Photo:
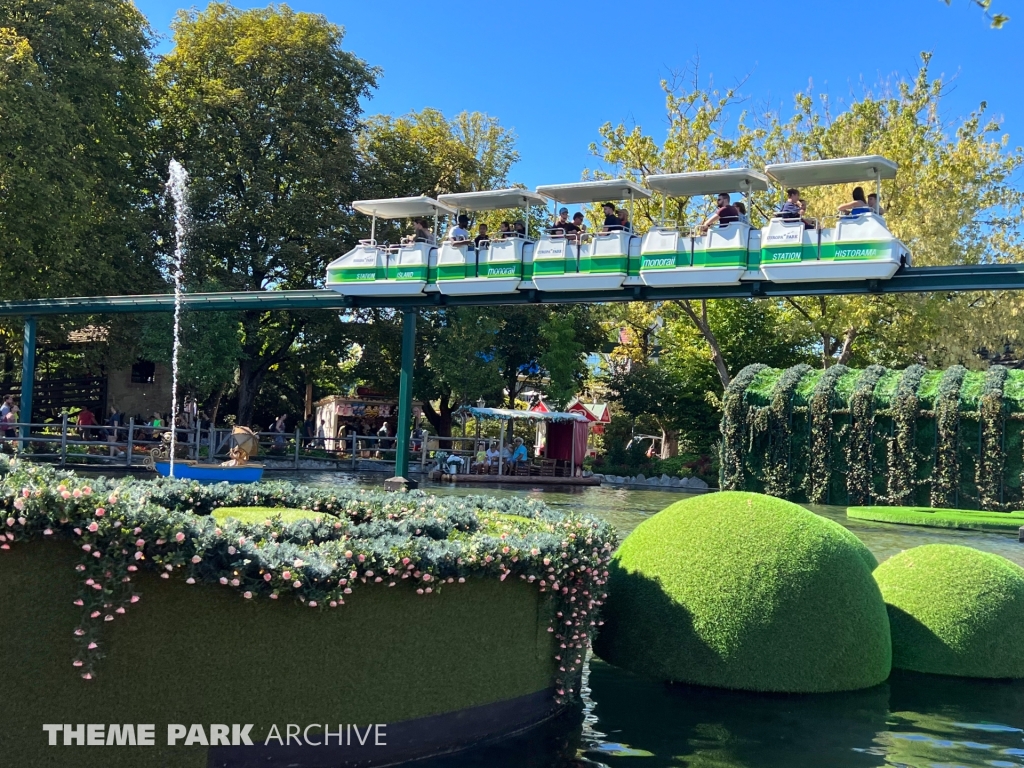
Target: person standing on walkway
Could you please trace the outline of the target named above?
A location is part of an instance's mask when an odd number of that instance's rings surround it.
[[[286,422],[286,414],[281,414],[276,420],[272,427],[271,431],[276,433],[275,442],[275,448],[283,449],[285,446],[285,440],[284,435],[287,429]]]

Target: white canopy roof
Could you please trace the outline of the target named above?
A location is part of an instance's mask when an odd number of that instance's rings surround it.
[[[768,178],[762,173],[746,168],[737,168],[681,173],[654,175],[647,177],[647,184],[651,189],[673,197],[684,197],[729,192],[764,191],[768,189]]]
[[[353,208],[357,211],[364,214],[384,218],[403,218],[415,216],[431,216],[435,214],[454,214],[455,210],[427,196],[419,196],[404,198],[393,198],[373,200],[357,201],[353,203]]]
[[[781,185],[794,187],[852,183],[873,180],[877,176],[883,179],[894,179],[898,168],[896,163],[881,156],[873,155],[859,157],[799,162],[768,165],[765,170],[767,174]]]
[[[437,200],[452,207],[476,211],[482,211],[513,208],[528,205],[545,205],[547,201],[543,197],[527,189],[514,188],[462,193],[441,194]]]
[[[492,408],[480,408],[472,406],[462,406],[455,412],[460,413],[466,413],[475,418],[492,419],[505,421],[511,419],[537,421],[574,421],[583,422],[590,421],[583,414],[575,412],[545,412]]]
[[[566,203],[589,203],[609,201],[619,201],[629,199],[632,191],[632,198],[648,198],[652,195],[649,190],[630,180],[624,179],[609,179],[603,180],[555,185],[545,185],[537,187],[537,193],[557,202]]]

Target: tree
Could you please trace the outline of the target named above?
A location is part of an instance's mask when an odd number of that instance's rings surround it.
[[[191,281],[215,280],[229,290],[259,290],[312,288],[321,285],[327,263],[352,244],[349,203],[355,196],[358,165],[354,144],[361,111],[359,100],[374,88],[378,71],[341,47],[344,31],[321,16],[294,12],[285,5],[244,11],[214,2],[203,12],[181,12],[173,24],[175,49],[158,63],[161,137],[165,155],[177,157],[191,173],[191,201],[194,229],[189,244],[190,263],[186,266]],[[255,399],[267,374],[286,359],[312,318],[312,313],[247,311],[241,314],[241,354],[238,360],[238,422],[252,423]]]
[[[1002,28],[1010,19],[1004,13],[991,13],[991,0],[967,0],[972,4],[981,9],[993,28],[998,29]],[[952,0],[944,0],[947,6],[951,6]]]
[[[158,182],[153,171],[149,138],[153,115],[150,34],[146,20],[129,0],[0,0],[0,124],[0,201],[0,297],[16,298],[145,292],[157,285],[152,201]]]
[[[913,81],[900,81],[876,94],[868,91],[848,104],[838,105],[824,95],[796,94],[794,114],[785,119],[770,109],[732,121],[729,110],[739,102],[737,88],[720,91],[703,87],[695,71],[664,83],[670,130],[660,145],[639,127],[603,125],[594,153],[639,181],[650,174],[742,164],[761,169],[768,163],[876,154],[898,161],[899,177],[881,185],[887,221],[894,234],[907,244],[918,266],[1017,260],[1022,251],[1019,235],[1024,197],[1014,180],[1024,161],[1022,150],[1009,148],[997,122],[986,118],[986,104],[951,128],[942,118],[941,101],[947,84],[928,75],[929,55],[923,55],[921,67]],[[821,367],[872,356],[890,365],[925,359],[941,362],[975,356],[976,351],[1016,344],[1024,335],[1019,312],[1005,313],[1007,298],[991,294],[952,296],[861,296],[799,297],[787,300],[784,316],[791,337],[816,336]],[[680,306],[708,344],[723,386],[729,380],[720,338],[712,334],[706,320],[707,306],[699,302]],[[812,216],[830,216],[850,192],[846,186],[806,190]],[[710,210],[709,201],[665,200],[666,206],[679,222],[692,222]],[[753,196],[752,219],[759,225],[782,197],[780,189]],[[661,197],[640,203],[636,223],[641,230],[660,216]],[[1004,307],[1001,324],[998,318],[998,306]]]

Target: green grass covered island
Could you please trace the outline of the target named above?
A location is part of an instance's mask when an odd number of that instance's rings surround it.
[[[753,691],[820,692],[866,688],[886,680],[890,670],[891,651],[887,611],[871,572],[877,561],[862,543],[845,528],[787,501],[747,492],[721,492],[679,501],[638,526],[623,543],[612,561],[604,625],[595,641],[595,653],[608,662],[655,679]]]
[[[900,524],[953,529],[1017,532],[1024,523],[1024,512],[1002,512],[916,507],[856,506],[847,508],[847,516],[852,519]]]

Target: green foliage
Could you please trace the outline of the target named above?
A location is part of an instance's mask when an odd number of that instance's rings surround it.
[[[870,571],[876,562],[864,545],[843,527],[788,502],[750,493],[722,492],[680,501],[639,525],[624,541],[612,562],[605,622],[595,642],[595,652],[604,660],[653,679],[756,691],[819,692],[867,688],[887,679],[890,668],[890,639],[885,607]]]
[[[931,493],[931,506],[936,507],[950,507],[956,505],[959,485],[960,463],[960,394],[966,371],[962,366],[953,366],[945,371],[937,389],[934,406],[937,441]]]
[[[785,495],[799,501],[801,487],[810,503],[842,503],[844,494],[848,503],[921,503],[935,507],[978,507],[988,510],[1024,509],[1024,494],[1021,489],[1021,468],[1024,463],[1024,373],[995,366],[984,372],[968,372],[962,367],[930,372],[917,365],[898,373],[875,365],[862,371],[833,366],[819,375],[798,367],[785,372],[763,368],[741,372],[745,399],[733,398],[727,390],[726,411],[722,423],[723,447],[731,468],[723,478],[723,488],[778,491],[779,440],[768,429],[769,400],[778,386],[790,392],[792,459],[789,465],[793,480]],[[791,388],[794,377],[800,382]]]
[[[149,292],[158,284],[153,203],[157,185],[152,165],[149,129],[154,117],[150,58],[150,30],[144,17],[129,0],[1,0],[0,5],[0,170],[0,195],[4,203],[0,221],[0,296],[6,299]]]
[[[794,474],[791,464],[792,458],[792,407],[793,395],[803,376],[811,370],[809,365],[798,365],[785,371],[775,382],[770,405],[753,413],[753,424],[762,432],[766,432],[769,442],[769,453],[764,471],[766,492],[773,496],[786,497],[791,494]]]
[[[875,576],[887,606],[892,632],[893,667],[913,671],[965,677],[1024,678],[1024,569],[1000,556],[967,547],[943,544],[934,544],[909,549],[887,560],[876,569]]]
[[[190,198],[193,220],[186,270],[190,283],[214,281],[230,291],[311,288],[321,285],[327,263],[352,243],[348,227],[358,165],[354,142],[363,99],[375,84],[377,72],[342,47],[343,30],[319,15],[292,12],[286,5],[242,11],[221,3],[211,3],[203,12],[181,12],[173,24],[175,48],[160,60],[155,71],[160,88],[160,140],[164,152],[179,159],[191,175]],[[242,313],[238,398],[238,423],[250,424],[256,395],[270,370],[290,354],[309,321],[308,313]],[[342,334],[342,324],[335,317],[334,334]]]
[[[873,365],[861,372],[850,398],[850,427],[846,441],[847,466],[846,482],[848,497],[853,504],[861,504],[869,502],[873,495],[873,479],[872,442],[875,425],[875,387],[885,372],[883,366]]]
[[[854,519],[930,527],[973,530],[1017,531],[1024,523],[1024,513],[986,512],[952,509],[941,509],[914,507],[890,507],[874,506],[860,507],[852,506],[847,509],[847,516]]]
[[[745,397],[747,389],[759,373],[768,367],[761,364],[754,364],[744,368],[732,381],[726,390],[723,398],[722,443],[720,464],[721,480],[720,487],[725,490],[735,490],[744,488],[746,480],[746,472],[745,459],[750,428],[748,418],[750,411]]]
[[[565,408],[573,397],[581,390],[587,370],[585,363],[585,347],[577,340],[575,325],[571,316],[553,314],[539,329],[541,339],[545,340],[547,349],[539,356],[538,363],[547,372],[549,379],[547,393],[553,405],[559,408]]]
[[[180,481],[88,480],[23,461],[4,462],[0,498],[6,519],[0,551],[30,540],[62,541],[79,550],[78,574],[84,579],[77,603],[83,613],[74,634],[81,645],[74,666],[90,680],[101,653],[102,628],[140,600],[132,581],[140,571],[158,573],[161,578],[231,586],[246,600],[281,599],[320,609],[336,609],[364,588],[407,581],[420,596],[441,592],[472,577],[527,582],[550,597],[553,640],[567,648],[559,653],[560,671],[554,678],[559,701],[571,697],[582,664],[594,619],[603,599],[604,568],[614,544],[614,533],[605,523],[575,514],[563,516],[529,499],[435,498],[419,492],[405,494],[358,491],[331,492],[281,483],[206,486]],[[231,519],[219,523],[209,512],[240,507],[262,509],[254,521]],[[294,521],[278,516],[261,520],[267,507],[308,512]]]

